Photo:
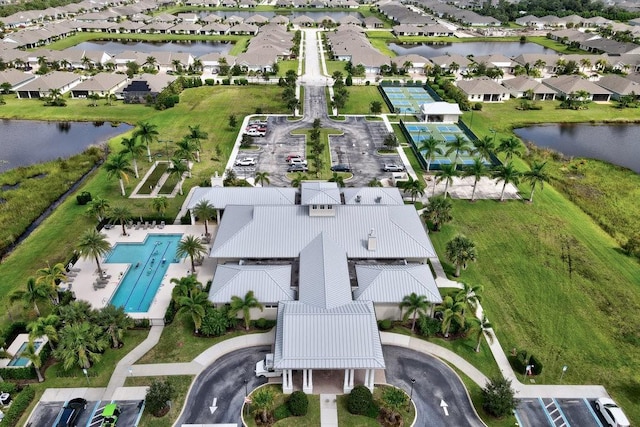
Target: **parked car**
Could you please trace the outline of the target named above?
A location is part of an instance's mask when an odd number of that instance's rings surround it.
[[[299,158],[293,158],[289,160],[289,164],[292,165],[307,165],[307,161],[303,159],[298,157]]]
[[[388,172],[400,172],[404,171],[404,166],[396,164],[390,163],[385,163],[383,167],[383,171]]]
[[[293,159],[297,159],[295,158],[302,159],[302,156],[298,154],[289,154],[286,158],[286,162],[288,163]]]
[[[261,131],[257,129],[253,129],[253,128],[248,130],[244,133],[250,136],[264,137],[266,134],[266,129],[265,131]]]
[[[77,421],[79,417],[86,407],[87,401],[82,398],[74,398],[69,401],[62,409],[62,413],[56,426],[57,427],[71,427],[76,426]]]
[[[619,408],[615,402],[609,398],[604,397],[598,398],[595,402],[595,407],[600,413],[603,417],[609,426],[614,427],[629,427],[630,423],[628,419],[624,413],[621,408]]]
[[[331,171],[338,172],[351,172],[351,169],[349,165],[345,164],[337,164],[331,167]]]
[[[266,354],[265,358],[261,360],[256,363],[255,372],[257,377],[278,377],[282,375],[282,371],[274,369],[274,354]]]
[[[308,167],[306,165],[300,164],[293,164],[288,167],[287,172],[304,172],[308,171]]]
[[[252,157],[249,157],[238,160],[235,163],[236,166],[255,166],[256,164],[256,159]]]

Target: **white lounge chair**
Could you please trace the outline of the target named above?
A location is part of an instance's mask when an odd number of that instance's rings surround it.
[[[158,228],[163,229],[165,226],[165,221],[161,221],[158,227]]]

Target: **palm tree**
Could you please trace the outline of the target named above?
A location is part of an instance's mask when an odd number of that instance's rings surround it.
[[[65,266],[61,263],[57,263],[52,266],[47,262],[47,267],[37,270],[36,284],[44,284],[48,289],[54,303],[57,303],[58,296],[57,291],[57,285],[58,283],[67,279]]]
[[[456,166],[459,159],[460,152],[468,152],[472,150],[472,148],[467,138],[457,133],[454,140],[446,143],[446,145],[448,148],[444,155],[448,156],[455,151],[454,166]]]
[[[300,187],[302,182],[307,180],[308,178],[306,175],[299,172],[294,176],[294,177],[291,182],[292,187],[298,188]]]
[[[441,225],[452,220],[451,209],[452,211],[452,204],[450,200],[440,196],[431,197],[422,215],[425,221],[429,221],[433,224],[433,228],[435,232],[440,231]]]
[[[516,185],[519,183],[519,179],[521,175],[516,169],[512,162],[510,162],[504,165],[500,165],[494,173],[494,177],[499,181],[503,181],[503,186],[500,197],[500,201],[504,201],[504,195],[507,184],[512,183]]]
[[[446,200],[449,185],[453,185],[453,178],[459,175],[457,170],[455,164],[441,164],[439,170],[436,174],[435,184],[438,184],[443,181],[445,181],[444,197]],[[434,186],[434,193],[435,191],[435,185]]]
[[[468,167],[464,169],[464,176],[469,177],[474,177],[474,182],[471,199],[471,202],[475,201],[475,194],[478,182],[482,179],[481,178],[488,175],[489,171],[481,158],[474,158],[473,164]]]
[[[269,173],[265,171],[260,171],[255,173],[255,183],[260,184],[261,187],[265,187],[263,186],[270,184]]]
[[[450,296],[448,295],[443,298],[443,302],[438,306],[437,305],[436,310],[441,311],[443,315],[441,330],[445,337],[448,338],[451,325],[454,320],[459,326],[464,326],[465,322],[465,318],[462,313],[464,306],[463,302],[456,301]]]
[[[533,165],[531,166],[531,170],[527,171],[523,174],[525,180],[529,182],[531,186],[531,191],[529,201],[531,204],[533,201],[533,197],[535,189],[537,183],[540,183],[540,188],[543,189],[545,182],[549,182],[550,176],[544,170],[545,165],[546,167],[546,162],[542,163],[536,162],[534,161]]]
[[[86,322],[67,324],[60,330],[60,339],[58,347],[53,353],[55,358],[62,361],[63,370],[69,370],[75,365],[84,369],[90,368],[92,364],[100,361],[102,352],[109,346],[108,339],[103,333],[102,329],[96,324],[85,321]]]
[[[39,383],[44,381],[40,369],[42,365],[41,353],[37,352],[33,341],[30,339],[27,345],[23,351],[22,350],[21,357],[27,358],[32,364],[37,375]]]
[[[184,136],[182,140],[178,141],[176,144],[178,148],[174,154],[175,158],[184,159],[188,161],[192,161],[196,160],[196,151],[198,150],[196,141],[192,139],[188,136]]]
[[[333,172],[333,173],[332,177],[327,181],[331,182],[335,182],[339,188],[344,188],[345,186],[344,177],[336,172]]]
[[[121,190],[122,196],[126,196],[126,193],[124,185],[125,180],[128,184],[129,178],[129,174],[133,172],[133,171],[129,165],[129,161],[125,157],[124,153],[119,153],[110,157],[105,164],[105,169],[107,173],[108,178],[118,177]]]
[[[155,65],[157,61],[155,57],[151,56],[148,56],[145,61],[145,64],[149,66],[151,68],[155,69]]]
[[[259,302],[255,296],[253,291],[248,291],[243,298],[236,296],[231,296],[231,305],[228,313],[230,318],[235,318],[238,312],[242,312],[242,316],[244,320],[246,330],[250,330],[249,329],[251,318],[250,313],[250,309],[259,308],[262,312],[264,308]]]
[[[381,181],[376,178],[374,178],[370,180],[367,185],[369,187],[381,187],[383,186]]]
[[[274,402],[274,395],[271,389],[265,388],[261,388],[252,394],[252,399],[251,403],[255,409],[258,414],[261,421],[264,425],[268,424],[269,416],[269,412]]]
[[[60,323],[60,319],[56,314],[51,314],[45,317],[39,317],[35,320],[27,325],[27,329],[30,339],[35,339],[45,335],[48,339],[49,345],[53,351],[55,348],[53,343],[58,341],[58,327]]]
[[[523,148],[523,146],[520,140],[512,135],[507,138],[503,138],[500,143],[498,147],[498,151],[505,153],[506,160],[510,160],[514,154],[521,155]]]
[[[195,275],[190,275],[180,278],[173,278],[169,281],[175,285],[172,291],[172,299],[177,302],[180,297],[186,296],[190,296],[194,293],[202,290],[202,283],[200,283]]]
[[[42,283],[37,283],[33,277],[28,278],[25,290],[17,290],[11,293],[9,297],[11,302],[19,300],[28,305],[32,304],[37,316],[40,317],[40,310],[38,306],[38,302],[47,300],[51,295],[51,289],[48,284]]]
[[[137,156],[141,154],[144,151],[144,147],[139,143],[137,138],[134,137],[130,138],[122,138],[121,143],[125,148],[120,152],[130,154],[132,158],[133,165],[136,178],[139,178],[137,163]]]
[[[440,142],[435,139],[431,134],[428,139],[422,141],[418,148],[420,152],[424,152],[424,157],[427,161],[427,172],[431,171],[430,170],[430,166],[431,162],[435,159],[436,155],[443,155],[443,151],[440,145]]]
[[[153,199],[152,200],[152,207],[156,212],[160,214],[162,219],[164,219],[164,215],[168,206],[168,200],[166,196],[160,196]]]
[[[205,315],[207,305],[209,304],[207,292],[197,291],[188,296],[183,296],[178,299],[178,302],[180,306],[179,313],[183,313],[185,312],[189,313],[194,323],[194,330],[197,335]]]
[[[98,270],[100,276],[102,276],[102,270],[100,265],[99,258],[104,257],[111,249],[111,245],[108,241],[106,235],[97,231],[96,229],[92,227],[84,232],[80,237],[77,247],[79,254],[82,258],[86,258],[93,257],[96,262]]]
[[[58,311],[60,318],[62,324],[77,324],[87,322],[95,323],[96,316],[96,312],[87,301],[80,300],[76,300],[66,305],[60,306]]]
[[[487,317],[483,315],[482,319],[477,318],[473,318],[469,319],[472,324],[470,329],[476,332],[475,338],[476,340],[476,345],[475,352],[480,352],[480,346],[484,335],[489,343],[493,343],[494,337],[492,330],[492,324],[488,321]]]
[[[195,144],[197,148],[196,152],[197,156],[198,163],[200,160],[201,140],[208,138],[208,133],[201,130],[199,125],[189,126],[189,132],[188,136]]]
[[[488,160],[491,158],[491,154],[495,152],[495,146],[494,141],[495,141],[493,137],[487,135],[480,139],[473,140],[474,149],[473,151],[478,154],[483,158]]]
[[[206,247],[204,246],[199,238],[192,235],[186,235],[179,243],[177,247],[176,254],[179,258],[184,258],[189,257],[191,262],[191,271],[195,274],[195,265],[194,258],[201,257],[206,254]]]
[[[111,223],[119,222],[122,228],[122,235],[125,236],[127,235],[125,227],[125,224],[130,220],[132,216],[131,212],[128,207],[122,206],[117,206],[111,209]]]
[[[112,348],[118,348],[121,346],[123,337],[126,330],[133,327],[134,323],[132,318],[128,316],[123,307],[116,307],[111,304],[109,304],[99,310],[96,321],[104,330],[111,339],[111,343]]]
[[[138,128],[134,132],[133,137],[140,137],[141,143],[146,145],[149,162],[152,162],[150,148],[150,144],[158,139],[159,133],[156,125],[148,122],[138,122],[137,124]]]
[[[98,197],[96,197],[89,202],[89,207],[87,211],[90,215],[95,215],[98,221],[101,222],[104,218],[106,213],[110,206],[110,204],[108,200]]]
[[[463,282],[462,284],[463,288],[458,291],[455,296],[455,300],[463,302],[470,310],[475,311],[482,300],[482,293],[484,289],[482,285],[471,286]]]
[[[426,315],[429,306],[429,302],[426,296],[422,295],[417,295],[415,292],[405,296],[399,306],[401,310],[407,309],[403,316],[403,321],[407,321],[410,316],[412,317],[412,324],[411,331],[414,332],[417,319],[420,316]]]
[[[417,196],[421,196],[424,195],[424,190],[425,186],[421,181],[417,179],[413,179],[413,177],[409,176],[407,181],[402,184],[402,188],[404,192],[408,192],[411,196],[414,203]]]
[[[205,235],[208,236],[208,221],[212,219],[216,214],[216,210],[214,205],[207,200],[201,200],[194,206],[193,211],[194,215],[204,222],[205,230]]]
[[[183,177],[185,173],[189,171],[189,166],[181,161],[183,160],[176,158],[171,159],[171,163],[170,167],[168,171],[169,175],[176,175],[178,178],[178,186],[180,195],[184,194],[183,193],[183,181],[184,181]]]
[[[476,252],[475,245],[471,240],[462,235],[458,235],[446,244],[446,257],[455,264],[456,268],[454,276],[459,278],[461,269],[466,269],[468,263],[476,261],[477,256]]]

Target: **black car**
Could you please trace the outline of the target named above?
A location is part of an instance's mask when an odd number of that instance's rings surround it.
[[[351,169],[349,165],[345,164],[337,164],[331,167],[331,171],[338,172],[351,172]]]
[[[63,408],[63,410],[56,427],[71,427],[76,426],[77,420],[86,407],[87,401],[82,398],[74,398],[67,403]]]

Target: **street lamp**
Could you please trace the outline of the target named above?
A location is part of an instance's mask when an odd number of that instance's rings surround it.
[[[561,378],[560,376],[560,381],[562,381],[564,375],[568,368],[567,364],[566,366],[565,364],[562,369]]]
[[[245,395],[246,398],[248,395],[248,380],[246,379],[244,379]]]
[[[82,370],[86,378],[88,385],[90,385],[88,374],[88,372],[86,368],[83,368]]]
[[[163,140],[157,140],[160,142],[164,142],[165,144],[165,150],[167,158],[168,160],[169,156],[168,147],[168,142],[174,143],[173,142],[175,141],[171,140],[166,140],[167,139]]]
[[[410,398],[410,402],[412,401],[412,397],[414,385],[416,381],[416,379],[415,378],[411,378],[411,383]]]

